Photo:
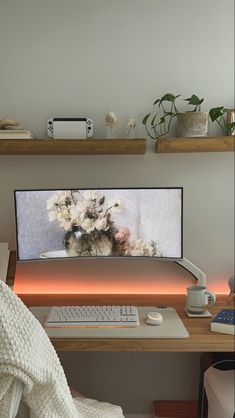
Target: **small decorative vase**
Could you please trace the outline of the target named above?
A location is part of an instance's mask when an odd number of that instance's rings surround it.
[[[176,127],[178,137],[203,137],[208,136],[209,128],[209,113],[207,112],[187,112],[185,113],[180,113],[177,118],[177,129]]]
[[[106,115],[105,120],[105,133],[106,139],[115,139],[116,135],[117,118],[114,112],[110,112]]]
[[[135,120],[132,118],[130,118],[127,122],[126,131],[126,135],[128,139],[134,139],[136,136],[135,132],[136,126]]]
[[[106,125],[105,128],[105,135],[106,139],[115,139],[116,137],[116,125]]]

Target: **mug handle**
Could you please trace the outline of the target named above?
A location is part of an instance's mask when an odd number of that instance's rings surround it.
[[[208,307],[212,307],[214,306],[216,301],[216,297],[215,293],[211,292],[207,290],[206,293],[209,297],[210,301],[210,304],[209,302]]]

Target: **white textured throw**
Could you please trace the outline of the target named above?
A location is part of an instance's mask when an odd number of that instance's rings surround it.
[[[122,409],[118,406],[85,398],[72,398],[63,370],[58,357],[49,339],[42,326],[10,288],[0,280],[0,418],[9,418],[9,411],[12,395],[14,397],[15,383],[18,378],[24,385],[23,401],[28,406],[30,413],[30,418],[123,418]]]

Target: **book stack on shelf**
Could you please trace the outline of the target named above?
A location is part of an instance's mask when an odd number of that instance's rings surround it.
[[[31,139],[35,138],[31,131],[27,130],[25,130],[23,125],[19,122],[13,119],[5,118],[4,119],[0,119],[0,140],[21,139]]]
[[[13,130],[9,129],[9,130],[0,129],[0,140],[3,139],[3,140],[18,139],[34,139],[35,137],[32,133],[32,132],[28,130],[18,129],[20,130],[12,129]]]

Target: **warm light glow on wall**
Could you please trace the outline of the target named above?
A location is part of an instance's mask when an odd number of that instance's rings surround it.
[[[164,277],[158,277],[157,279],[150,276],[143,281],[139,279],[134,281],[133,279],[127,276],[113,279],[109,279],[105,278],[101,281],[94,280],[94,277],[80,277],[75,280],[73,278],[62,281],[58,281],[58,277],[55,275],[54,277],[50,275],[42,278],[38,278],[34,280],[29,280],[27,276],[17,276],[15,281],[14,290],[19,295],[25,294],[29,295],[38,294],[42,295],[65,294],[85,294],[89,295],[100,294],[110,294],[115,295],[128,294],[132,295],[185,294],[187,287],[195,283],[197,283],[190,277],[177,280],[170,278],[167,282]],[[228,286],[226,281],[217,279],[214,286],[207,286],[210,290],[218,294],[228,293]]]
[[[121,262],[118,260],[101,260],[87,261],[75,262],[43,262],[17,263],[15,279],[14,290],[24,300],[23,296],[28,297],[34,294],[42,302],[43,296],[70,295],[77,296],[88,295],[91,297],[97,295],[111,295],[114,299],[116,295],[130,296],[138,295],[146,300],[147,295],[151,296],[163,294],[174,295],[180,294],[185,296],[188,286],[196,284],[196,280],[184,269],[175,263],[171,262],[151,262],[147,260],[142,260],[135,262]],[[207,284],[208,289],[218,294],[229,294],[227,277],[215,277],[209,279]]]
[[[183,281],[179,283],[173,283],[170,277],[168,283],[156,283],[151,280],[146,279],[145,283],[134,283],[127,278],[123,277],[116,281],[109,282],[105,281],[97,283],[94,279],[86,280],[79,278],[76,283],[72,281],[57,283],[48,276],[43,281],[39,280],[29,282],[22,277],[15,281],[14,290],[17,294],[93,294],[167,294],[185,294],[186,287],[192,283],[191,279],[187,282]]]

